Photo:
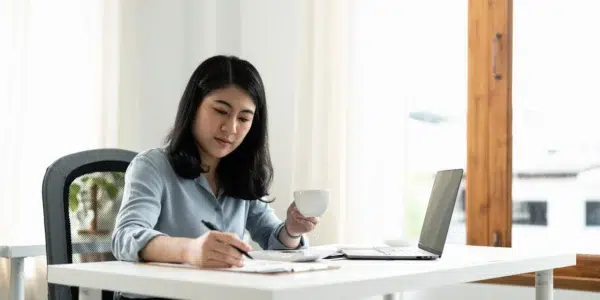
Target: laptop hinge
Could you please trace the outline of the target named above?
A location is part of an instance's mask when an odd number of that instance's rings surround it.
[[[441,255],[441,251],[437,251],[420,243],[418,244],[418,248],[419,248],[426,251],[439,256]]]

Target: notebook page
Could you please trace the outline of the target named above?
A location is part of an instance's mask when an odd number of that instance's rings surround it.
[[[317,263],[313,262],[307,263],[299,263],[263,260],[253,259],[255,260],[245,259],[243,267],[219,268],[214,268],[204,269],[207,270],[228,271],[232,272],[255,273],[269,274],[282,273],[301,272],[323,270],[336,269],[340,266],[333,266],[323,263]],[[185,264],[163,263],[151,262],[146,264],[161,266],[193,269],[197,269],[197,267]]]
[[[249,254],[256,259],[261,260],[277,261],[290,262],[307,262],[320,260],[324,258],[334,254],[338,252],[338,249],[334,247],[328,247],[321,246],[317,247],[313,247],[304,249],[290,250],[265,250],[253,251]]]
[[[276,261],[260,260],[250,260],[248,259],[244,261],[244,267],[237,267],[218,269],[220,270],[237,272],[260,273],[270,273],[293,272],[300,272],[320,270],[325,270],[330,268],[327,264],[319,263],[296,263]]]

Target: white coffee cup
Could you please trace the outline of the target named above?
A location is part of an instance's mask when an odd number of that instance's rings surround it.
[[[315,189],[310,190],[298,190],[293,193],[296,206],[298,210],[303,216],[308,217],[319,217],[323,215],[327,209],[329,202],[330,194],[330,190]]]

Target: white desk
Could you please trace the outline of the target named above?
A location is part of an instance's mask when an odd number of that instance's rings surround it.
[[[10,300],[24,300],[24,261],[26,257],[33,257],[46,255],[45,243],[39,243],[23,241],[16,241],[12,242],[3,242],[4,245],[0,244],[0,257],[6,258],[10,260],[10,281],[9,286]],[[102,241],[96,242],[79,242],[76,240],[72,247],[73,253],[86,254],[84,253],[111,252],[110,236],[102,237]]]
[[[98,290],[115,290],[158,297],[185,299],[267,299],[271,300],[338,299],[358,299],[379,295],[389,295],[397,292],[463,283],[530,272],[537,272],[536,287],[536,300],[552,300],[553,281],[552,269],[576,264],[576,254],[516,253],[515,249],[451,245],[447,245],[442,258],[437,261],[354,261],[340,260],[327,262],[333,265],[340,265],[340,269],[323,271],[276,275],[249,274],[160,266],[138,263],[116,262],[106,262],[48,266],[48,281],[52,283]],[[86,295],[99,295],[96,291]]]

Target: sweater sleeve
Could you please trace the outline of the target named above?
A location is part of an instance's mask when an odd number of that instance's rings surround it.
[[[111,246],[112,252],[116,259],[126,261],[141,261],[139,254],[150,240],[159,235],[165,235],[154,229],[161,211],[161,196],[164,186],[160,178],[160,173],[154,164],[147,157],[139,156],[132,160],[126,172],[122,203],[117,216],[113,233]]]
[[[246,227],[254,241],[260,245],[262,249],[269,250],[289,250],[278,238],[279,234],[283,228],[283,223],[275,214],[272,208],[266,203],[254,199],[250,205]],[[301,238],[298,248],[303,248],[308,247],[308,241],[304,235]]]

